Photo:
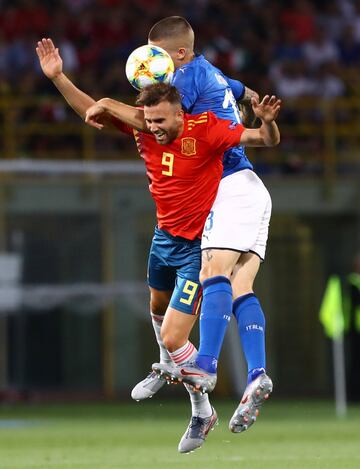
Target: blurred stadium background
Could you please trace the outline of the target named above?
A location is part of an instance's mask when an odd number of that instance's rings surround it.
[[[81,89],[96,98],[111,96],[133,103],[135,93],[125,79],[124,64],[130,51],[145,42],[150,25],[162,17],[175,14],[187,17],[195,29],[197,49],[230,76],[238,78],[261,94],[274,92],[285,101],[279,122],[283,141],[278,148],[248,152],[273,197],[273,215],[266,261],[257,280],[256,289],[267,315],[268,368],[276,386],[275,399],[333,398],[331,345],[319,323],[319,309],[329,275],[338,274],[345,285],[360,249],[360,2],[356,0],[309,1],[215,0],[64,0],[60,1],[0,0],[0,398],[4,402],[30,402],[57,399],[128,399],[132,386],[147,373],[157,354],[148,312],[146,261],[155,219],[144,170],[131,139],[118,134],[92,131],[71,111],[39,69],[34,45],[43,37],[52,37],[63,55],[65,71]],[[241,395],[246,370],[235,365],[242,353],[230,329],[221,358],[221,375],[214,396],[227,399]],[[360,401],[360,315],[357,327],[354,321],[345,336],[348,399]],[[179,388],[162,394],[162,398],[184,395]]]

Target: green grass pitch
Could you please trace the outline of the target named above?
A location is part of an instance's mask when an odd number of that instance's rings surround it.
[[[203,447],[196,452],[188,455],[180,455],[177,451],[177,444],[188,423],[189,407],[185,397],[176,402],[157,399],[143,403],[44,405],[3,405],[0,409],[0,469],[49,469],[53,468],[70,469],[151,468],[158,469],[179,468],[233,469],[238,467],[242,469],[360,469],[360,406],[351,406],[347,418],[336,420],[332,403],[305,403],[301,402],[283,403],[274,399],[266,403],[256,424],[244,434],[232,435],[226,426],[235,406],[235,402],[212,400],[219,413],[220,424],[209,436]]]

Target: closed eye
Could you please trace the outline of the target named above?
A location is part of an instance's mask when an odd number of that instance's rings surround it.
[[[160,124],[164,122],[166,120],[163,118],[160,118],[156,119],[145,119],[146,124],[148,124],[148,125],[152,123]]]

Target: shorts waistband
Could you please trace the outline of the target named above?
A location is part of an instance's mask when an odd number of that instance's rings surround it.
[[[162,233],[168,238],[175,241],[192,243],[193,242],[199,242],[200,244],[201,240],[199,238],[191,239],[186,238],[179,236],[175,236],[171,234],[167,231],[158,227],[158,225],[156,225],[155,228],[155,232]]]

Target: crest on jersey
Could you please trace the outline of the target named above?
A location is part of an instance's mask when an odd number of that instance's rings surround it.
[[[191,156],[196,154],[196,139],[195,139],[191,137],[181,138],[181,153],[187,156]]]

